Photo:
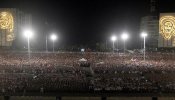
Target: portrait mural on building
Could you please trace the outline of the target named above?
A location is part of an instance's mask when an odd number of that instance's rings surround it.
[[[175,36],[175,17],[173,16],[162,16],[159,21],[159,31],[162,36],[163,36],[165,40],[167,40],[171,39],[172,36]]]
[[[13,32],[14,28],[14,20],[12,14],[9,12],[0,12],[0,29],[6,31],[6,41],[13,41],[14,39],[14,30]]]

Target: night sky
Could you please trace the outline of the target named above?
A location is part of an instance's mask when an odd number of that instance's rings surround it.
[[[38,36],[44,33],[48,34],[53,32],[57,33],[59,37],[58,44],[67,45],[72,45],[76,44],[87,45],[98,42],[104,42],[109,39],[110,36],[114,33],[120,35],[124,30],[130,34],[130,38],[128,41],[128,48],[139,48],[140,44],[137,43],[140,41],[139,34],[140,21],[142,16],[150,15],[150,0],[93,0],[54,0],[56,1],[50,0],[1,0],[0,7],[3,8],[17,8],[24,12],[32,14],[33,20],[33,27],[35,27],[36,32]],[[157,13],[162,12],[175,12],[175,0],[157,0]],[[41,37],[37,39],[42,40]]]

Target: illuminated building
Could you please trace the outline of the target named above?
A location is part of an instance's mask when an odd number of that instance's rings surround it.
[[[158,17],[156,16],[146,16],[141,19],[140,33],[145,32],[147,32],[148,36],[147,41],[146,39],[146,44],[148,48],[157,48],[158,47],[158,43],[159,29],[159,24]]]
[[[0,8],[0,47],[8,47],[12,46],[13,42],[15,41],[17,37],[19,37],[22,30],[22,27],[28,25],[31,21],[31,17],[25,14],[21,11],[17,9],[13,8]]]
[[[157,4],[157,0],[150,0],[150,14],[141,18],[140,29],[140,33],[145,32],[149,35],[148,36],[146,40],[146,47],[152,49],[154,49],[158,47],[158,43],[159,31],[159,25],[158,14],[157,10],[158,6]]]
[[[160,17],[159,14],[156,10],[157,8],[157,1],[155,0],[150,0],[150,15],[148,16],[146,16],[141,19],[140,32],[146,32],[148,33],[148,37],[146,41],[146,46],[149,48],[154,48],[171,47],[175,47],[175,13],[160,13]]]
[[[175,47],[175,13],[162,13],[160,14],[159,25],[159,44],[158,42],[159,47]]]

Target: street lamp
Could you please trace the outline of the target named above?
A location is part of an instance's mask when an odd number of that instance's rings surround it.
[[[117,37],[113,35],[111,38],[111,40],[113,43],[113,54],[114,52],[115,45],[114,44],[117,39]]]
[[[46,35],[46,52],[48,52],[48,48],[47,39],[47,33]]]
[[[28,45],[28,50],[29,60],[29,64],[30,62],[30,39],[33,35],[33,32],[30,30],[26,30],[24,31],[24,35],[27,39]]]
[[[146,38],[148,34],[146,32],[142,32],[141,35],[142,38],[144,38],[144,62],[145,60],[145,49],[146,51],[145,46],[145,38]]]
[[[50,37],[53,42],[53,53],[54,51],[54,43],[57,38],[58,37],[54,34],[52,34],[51,37]]]
[[[130,37],[129,36],[127,33],[123,33],[121,36],[122,40],[123,38],[124,44],[124,53],[125,55],[125,50],[126,48],[125,44],[126,40]]]

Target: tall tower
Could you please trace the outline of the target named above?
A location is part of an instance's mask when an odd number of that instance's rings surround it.
[[[150,11],[151,13],[155,13],[156,11],[156,0],[151,0],[150,3]]]
[[[157,4],[156,0],[150,0],[150,11],[149,15],[145,16],[141,18],[140,29],[140,33],[143,32],[147,32],[148,34],[147,43],[146,41],[146,46],[149,48],[156,48],[158,47],[158,43],[159,29],[159,23],[157,11]]]

